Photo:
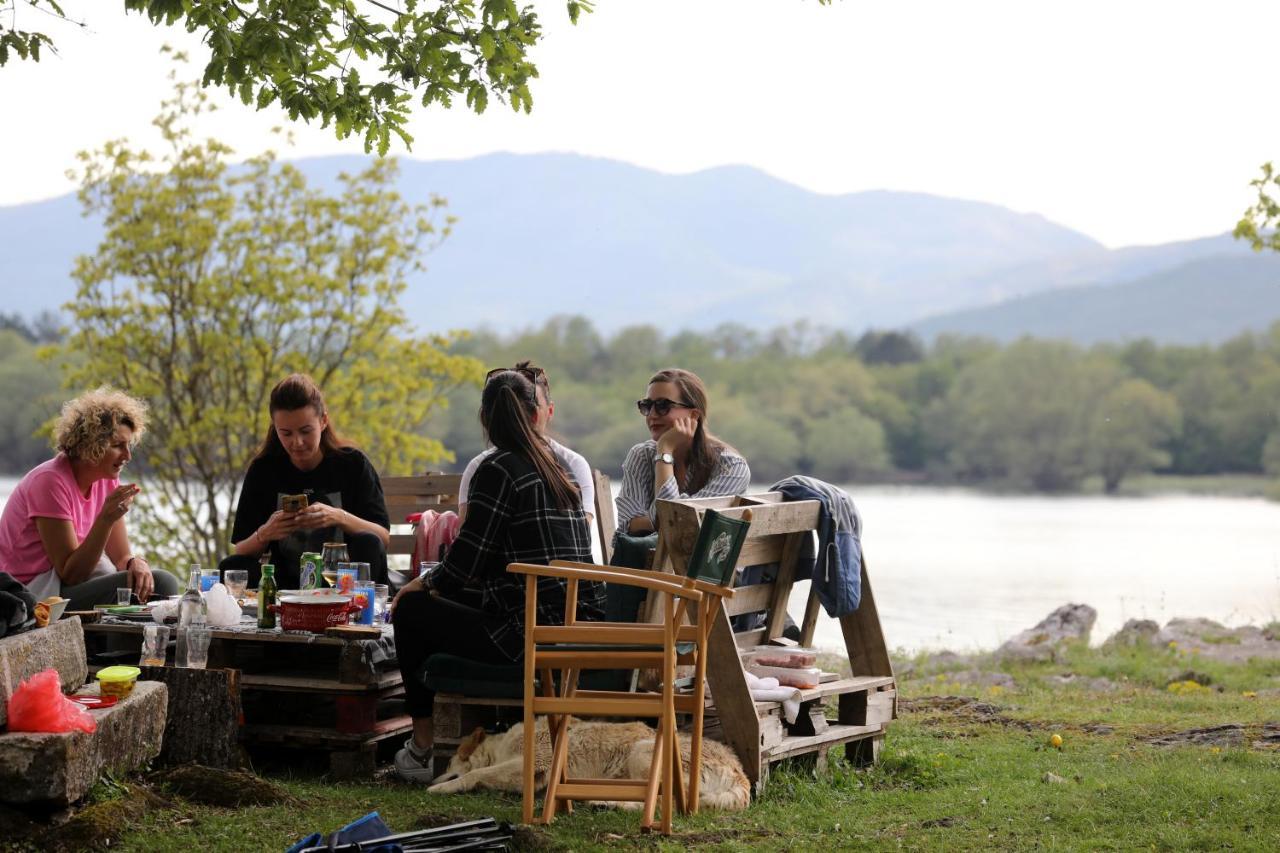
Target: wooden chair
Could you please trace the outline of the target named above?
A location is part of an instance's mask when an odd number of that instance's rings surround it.
[[[548,566],[511,564],[507,571],[526,575],[526,610],[524,731],[525,739],[523,820],[533,821],[536,715],[547,715],[552,744],[542,822],[551,822],[563,802],[567,811],[575,799],[643,802],[642,829],[652,829],[659,793],[661,797],[661,832],[670,834],[674,806],[687,813],[697,811],[708,634],[723,597],[732,597],[732,574],[750,522],[750,512],[737,513],[743,518],[719,518],[712,510],[688,556],[686,576],[678,579],[649,571],[557,561]],[[567,775],[570,721],[570,715],[654,718],[657,722],[652,763],[648,780],[574,779]],[[662,622],[658,624],[579,622],[575,616],[579,584],[589,581],[644,588],[661,600]],[[578,674],[584,670],[655,667],[662,673],[661,694],[578,689]],[[540,577],[566,580],[566,610],[563,626],[537,625],[537,584]],[[691,714],[696,722],[691,740],[689,779],[685,782],[675,728],[676,712]],[[675,665],[678,661],[694,664],[694,683],[687,692],[676,693]],[[534,694],[535,676],[540,676],[542,695]]]
[[[739,651],[761,645],[789,643],[781,637],[794,584],[809,581],[795,573],[802,544],[816,529],[820,507],[817,501],[782,502],[781,494],[771,493],[659,503],[659,553],[665,557],[655,568],[680,567],[691,552],[707,509],[716,509],[724,515],[751,511],[753,521],[737,560],[738,567],[777,563],[774,580],[736,587],[734,596],[715,600],[719,613],[709,628],[706,677],[714,704],[710,725],[718,725],[723,739],[736,751],[757,793],[763,790],[772,763],[805,756],[819,766],[825,763],[829,749],[843,747],[849,759],[861,765],[875,761],[889,724],[896,716],[896,684],[863,556],[860,608],[839,620],[851,672],[850,677],[825,679],[818,687],[801,691],[801,710],[794,725],[784,722],[779,703],[752,701]],[[801,625],[800,646],[811,646],[819,617],[824,618],[816,594],[810,589]],[[730,617],[763,612],[763,625],[733,629]],[[826,704],[834,699],[837,705],[834,719],[827,719]]]

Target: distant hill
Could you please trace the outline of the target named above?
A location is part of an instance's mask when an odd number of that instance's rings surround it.
[[[729,320],[763,326],[801,318],[841,327],[900,324],[929,311],[975,305],[960,282],[996,268],[1100,248],[1093,240],[1034,215],[1015,213],[993,205],[907,193],[869,192],[838,196],[815,194],[746,167],[718,168],[687,175],[668,175],[613,161],[564,154],[496,155],[457,161],[401,161],[400,191],[410,199],[424,199],[433,192],[446,196],[459,222],[453,236],[428,258],[429,272],[412,281],[405,305],[428,328],[467,327],[485,323],[501,329],[529,325],[557,313],[586,313],[604,330],[638,322],[704,328]],[[67,301],[74,293],[67,275],[75,255],[94,247],[99,226],[81,218],[76,200],[70,197],[0,209],[0,279],[12,285],[10,309],[29,313]],[[334,186],[338,171],[360,169],[364,158],[338,157],[297,161],[312,182]]]
[[[1248,257],[1246,249],[1225,236],[1162,246],[1109,250],[1086,236],[1033,215],[1018,213],[993,205],[911,193],[876,191],[833,196],[813,193],[748,167],[722,167],[685,175],[669,175],[614,161],[568,154],[494,155],[454,161],[401,160],[400,192],[412,201],[443,194],[459,221],[453,235],[427,259],[428,270],[412,279],[403,304],[422,329],[491,327],[503,330],[532,326],[555,314],[585,314],[604,332],[637,323],[704,330],[729,321],[762,328],[799,319],[856,332],[871,327],[895,327],[1072,285],[1102,287],[1174,270],[1188,262]],[[99,223],[82,218],[74,196],[0,209],[0,282],[5,283],[6,309],[29,315],[69,302],[75,291],[68,274],[76,255],[92,250],[100,234]],[[333,157],[295,161],[313,183],[333,188],[338,172],[361,169],[364,157]]]
[[[1233,257],[1214,257],[1196,260],[1124,284],[1063,288],[1010,300],[995,306],[946,314],[913,324],[912,328],[928,339],[943,332],[985,336],[1008,342],[1023,335],[1069,339],[1083,344],[1148,337],[1161,342],[1189,344],[1218,343],[1246,329],[1262,331],[1280,318],[1280,255],[1271,253]]]

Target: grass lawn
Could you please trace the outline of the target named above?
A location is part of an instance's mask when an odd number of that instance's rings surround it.
[[[1058,663],[1008,666],[1013,686],[976,686],[956,681],[964,673],[932,671],[923,660],[902,667],[900,719],[891,726],[880,764],[861,773],[842,763],[818,780],[799,769],[775,771],[765,795],[746,812],[678,818],[672,838],[641,835],[632,812],[586,808],[520,835],[520,849],[555,850],[637,849],[681,850],[917,848],[940,849],[1172,849],[1193,848],[1280,849],[1280,660],[1234,665],[1185,657],[1177,649],[1103,650],[1073,649]],[[360,785],[332,784],[317,776],[275,777],[302,804],[234,810],[196,806],[174,797],[177,808],[148,810],[111,848],[128,851],[281,850],[309,831],[329,832],[375,808],[395,831],[488,815],[515,822],[520,815],[518,798],[486,794],[436,796],[392,780]],[[1170,746],[1151,744],[1150,738],[1231,723],[1241,728],[1218,732],[1219,742]],[[103,801],[136,795],[112,784],[98,788]],[[1078,676],[1070,685],[1051,680],[1066,673]],[[1048,745],[1054,732],[1064,739],[1060,750]],[[996,672],[990,660],[979,666]]]

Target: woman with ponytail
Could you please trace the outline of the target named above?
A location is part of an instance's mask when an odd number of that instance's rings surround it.
[[[534,383],[519,371],[506,370],[490,374],[481,396],[480,422],[495,451],[480,462],[471,481],[466,517],[443,561],[429,574],[406,585],[395,597],[392,617],[398,661],[404,679],[406,710],[413,719],[413,735],[395,757],[396,772],[409,781],[429,783],[432,778],[433,692],[423,685],[422,668],[431,655],[444,652],[487,663],[510,664],[522,658],[524,637],[524,580],[505,571],[510,562],[547,564],[556,559],[591,562],[591,538],[578,489],[557,460],[537,426],[537,396]],[[565,582],[552,579],[539,580],[539,624],[552,624],[564,621]],[[579,619],[600,619],[603,615],[603,590],[596,584],[581,584],[576,611]],[[472,610],[464,589],[481,589],[480,612]]]
[[[750,468],[742,455],[710,432],[707,425],[708,405],[705,385],[694,372],[676,368],[658,371],[649,381],[646,397],[637,402],[637,408],[644,417],[651,437],[630,449],[623,464],[623,479],[617,502],[618,533],[639,536],[654,532],[656,523],[656,501],[742,494],[750,484]]]

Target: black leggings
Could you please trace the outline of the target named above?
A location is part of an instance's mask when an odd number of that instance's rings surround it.
[[[426,687],[423,681],[426,660],[435,653],[447,653],[484,663],[509,664],[515,663],[493,643],[485,627],[485,618],[471,611],[459,609],[424,591],[402,594],[392,617],[398,664],[404,681],[406,712],[413,718],[431,718],[433,713],[434,691]]]

